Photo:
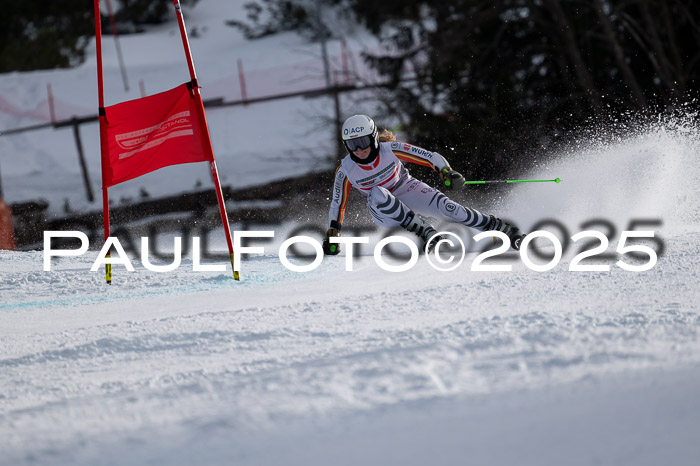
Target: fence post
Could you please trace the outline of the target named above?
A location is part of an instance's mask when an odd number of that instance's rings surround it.
[[[243,105],[247,105],[247,97],[245,77],[244,75],[243,68],[242,60],[238,59],[237,61],[239,78],[241,94],[241,98]]]
[[[87,198],[90,203],[94,202],[94,196],[90,181],[85,159],[84,154],[79,128],[80,123],[76,117],[73,117],[72,122],[73,130],[81,168],[83,178],[86,190]]]
[[[117,54],[118,61],[121,72],[125,92],[129,92],[129,86],[128,81],[127,74],[124,62],[120,45],[118,33],[116,26],[114,15],[112,9],[110,0],[106,0],[106,6],[107,6],[110,23],[111,28]]]
[[[49,105],[50,119],[51,123],[54,124],[56,123],[55,106],[53,93],[52,92],[52,88],[50,83],[47,83],[48,105]]]
[[[342,68],[343,80],[345,85],[349,84],[350,79],[349,78],[348,59],[347,46],[346,42],[344,38],[342,38],[340,44],[341,42],[341,56]]]

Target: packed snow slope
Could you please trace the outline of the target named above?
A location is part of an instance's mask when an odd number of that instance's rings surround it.
[[[151,273],[134,257],[134,273],[115,265],[113,285],[105,285],[102,271],[90,272],[99,244],[81,257],[54,261],[50,272],[43,271],[43,252],[0,252],[0,464],[102,465],[167,464],[305,465],[564,464],[695,465],[700,454],[700,322],[698,282],[700,266],[699,141],[696,114],[630,125],[631,130],[590,133],[534,165],[527,178],[563,178],[564,183],[511,186],[506,196],[486,205],[473,205],[469,191],[451,194],[459,201],[512,220],[527,231],[539,226],[563,240],[585,229],[597,229],[609,237],[608,253],[615,253],[622,230],[653,230],[655,239],[642,242],[660,252],[658,261],[648,272],[629,272],[616,265],[619,255],[590,257],[584,264],[608,264],[609,272],[575,272],[568,269],[582,245],[569,240],[561,261],[546,273],[530,270],[515,255],[489,264],[512,264],[509,272],[479,272],[470,270],[483,243],[475,244],[470,231],[453,227],[470,249],[462,265],[450,272],[437,272],[423,256],[409,272],[393,273],[380,269],[371,254],[382,233],[371,233],[351,272],[345,271],[346,255],[325,258],[319,267],[305,274],[287,270],[276,255],[279,245],[296,225],[279,225],[263,253],[244,258],[239,283],[227,272],[193,272],[191,255],[171,273]],[[223,184],[237,187],[269,182],[322,168],[333,145],[328,128],[329,101],[297,99],[207,112]],[[319,47],[288,34],[248,43],[222,20],[241,16],[242,1],[205,0],[185,12],[195,60],[205,98],[238,99],[237,59],[244,61],[249,95],[317,86],[323,82]],[[66,199],[74,210],[95,210],[85,199],[70,129],[0,136],[0,168],[5,198],[11,203],[46,197],[58,216]],[[0,129],[47,122],[46,85],[51,83],[60,118],[94,113],[97,106],[94,54],[75,70],[0,75]],[[105,38],[107,105],[139,96],[138,81],[144,81],[147,94],[167,89],[188,80],[174,22],[142,34],[121,38],[132,89],[123,91],[112,42]],[[142,188],[155,198],[209,185],[206,165],[167,168],[109,190],[115,202],[137,198]],[[99,179],[97,125],[80,128],[95,189]],[[343,113],[371,112],[364,102],[343,100]],[[218,252],[227,250],[222,233],[212,241]],[[328,44],[337,70],[339,43]],[[640,264],[649,259],[622,256],[624,263]],[[553,249],[542,239],[535,241],[546,252]],[[357,217],[346,218],[348,232]]]
[[[328,257],[313,271],[298,274],[283,267],[276,250],[290,227],[275,229],[275,240],[243,262],[240,283],[227,272],[193,272],[190,256],[176,271],[164,274],[147,271],[136,258],[134,273],[115,265],[113,285],[103,284],[103,272],[89,272],[98,251],[54,262],[50,272],[42,271],[42,252],[0,252],[0,464],[101,465],[130,464],[345,465],[370,464],[695,465],[700,454],[700,314],[699,310],[700,226],[697,218],[698,132],[692,118],[641,127],[629,137],[607,143],[588,141],[561,153],[559,159],[541,170],[564,179],[564,183],[521,187],[497,204],[499,215],[518,219],[524,229],[547,216],[561,219],[572,236],[590,218],[606,219],[618,228],[607,251],[616,251],[620,233],[633,218],[660,219],[660,224],[641,226],[663,240],[664,252],[650,270],[638,273],[622,270],[613,259],[592,257],[587,263],[611,265],[608,272],[576,272],[567,270],[580,245],[570,246],[557,266],[546,272],[532,271],[511,253],[512,272],[471,272],[477,251],[468,253],[463,264],[452,272],[437,272],[423,256],[409,272],[393,273],[381,270],[370,253],[379,238],[372,236],[351,271],[345,271],[346,256]],[[647,261],[624,255],[621,260],[635,265]]]

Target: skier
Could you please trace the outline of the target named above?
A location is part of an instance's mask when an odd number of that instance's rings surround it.
[[[408,162],[429,167],[438,172],[445,185],[453,189],[464,187],[464,177],[451,168],[443,156],[410,144],[396,141],[392,132],[385,130],[379,135],[374,121],[366,115],[354,115],[347,119],[342,126],[342,141],[349,152],[336,170],[327,232],[323,244],[324,254],[335,255],[340,252],[339,244],[330,242],[329,238],[339,236],[351,187],[357,188],[367,199],[367,205],[372,218],[378,225],[389,228],[401,227],[421,238],[425,252],[429,253],[438,241],[427,242],[437,233],[434,227],[416,214],[442,219],[485,231],[501,231],[511,239],[511,247],[518,250],[524,235],[515,227],[491,215],[484,215],[477,210],[465,207],[452,200],[438,190],[417,179],[413,178],[401,162]]]

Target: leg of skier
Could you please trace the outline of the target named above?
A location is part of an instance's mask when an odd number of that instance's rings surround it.
[[[417,179],[413,179],[397,188],[393,194],[398,200],[418,214],[457,223],[483,231],[491,231],[496,230],[504,233],[511,239],[511,248],[519,250],[521,242],[525,235],[520,232],[518,228],[492,215],[485,215],[477,210],[465,207],[449,198],[438,190]]]
[[[428,254],[441,238],[436,238],[428,244],[428,240],[436,234],[436,230],[427,222],[417,215],[405,204],[398,199],[389,191],[383,187],[375,186],[370,192],[368,199],[368,209],[373,219],[378,225],[389,228],[401,227],[416,234],[423,242],[423,248]]]

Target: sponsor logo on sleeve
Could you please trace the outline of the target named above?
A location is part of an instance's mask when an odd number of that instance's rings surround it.
[[[333,202],[339,203],[342,197],[342,183],[335,183],[334,188]]]

